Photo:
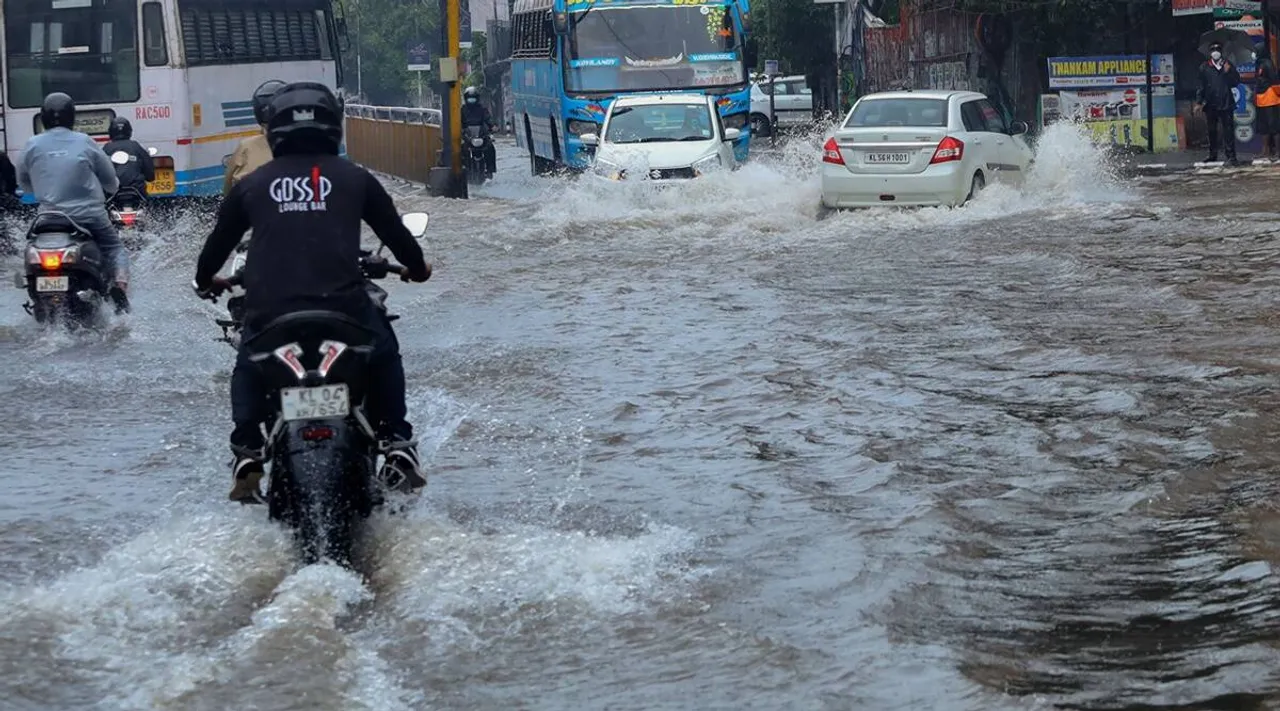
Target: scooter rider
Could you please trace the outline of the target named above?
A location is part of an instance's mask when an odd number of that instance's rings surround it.
[[[227,281],[215,275],[249,228],[259,237],[250,241],[243,276],[245,311],[241,344],[246,343],[271,320],[298,310],[323,309],[347,313],[378,334],[370,364],[369,417],[376,427],[386,461],[378,475],[391,486],[405,492],[425,486],[405,403],[405,379],[398,343],[389,323],[369,298],[359,264],[362,219],[408,269],[407,281],[424,282],[432,271],[415,239],[402,224],[391,198],[376,178],[363,168],[338,156],[342,133],[343,110],[340,102],[323,83],[301,82],[286,85],[275,95],[268,113],[267,138],[275,158],[236,184],[222,203],[215,226],[200,255],[193,287],[203,296],[227,289]],[[231,379],[233,474],[232,500],[248,503],[261,500],[260,481],[263,475],[266,443],[262,426],[268,415],[264,383],[242,344]]]
[[[106,210],[106,196],[119,190],[119,182],[113,165],[97,143],[88,135],[73,130],[76,112],[74,101],[66,93],[54,92],[45,97],[41,111],[41,121],[46,131],[32,137],[26,145],[16,167],[17,179],[22,191],[34,194],[39,204],[38,213],[58,212],[64,214],[89,232],[101,249],[111,288],[110,293],[118,314],[127,311],[128,256]]]
[[[225,172],[223,194],[227,196],[233,186],[249,174],[272,160],[272,151],[266,136],[267,114],[272,97],[285,83],[279,80],[270,80],[260,85],[253,93],[252,100],[254,117],[262,130],[262,134],[251,136],[242,140],[228,159]]]
[[[123,165],[113,165],[120,183],[119,198],[145,199],[147,195],[147,183],[155,179],[154,163],[150,154],[136,141],[132,140],[132,127],[130,121],[123,117],[115,117],[109,127],[109,141],[104,147],[104,153],[109,156],[121,151],[129,155],[129,162]],[[136,190],[136,196],[130,192]]]
[[[461,108],[461,121],[463,127],[478,125],[483,127],[486,140],[485,151],[486,166],[490,174],[496,174],[496,151],[492,139],[492,133],[495,129],[489,111],[480,102],[479,90],[475,87],[468,87],[463,91],[464,102]]]

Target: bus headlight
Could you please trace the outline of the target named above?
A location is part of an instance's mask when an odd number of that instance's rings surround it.
[[[747,126],[748,122],[748,114],[745,112],[740,112],[722,117],[722,123],[725,129],[734,128],[741,130]]]
[[[566,123],[567,130],[570,135],[579,136],[593,133],[599,135],[600,131],[600,124],[593,122],[574,119],[569,119]]]

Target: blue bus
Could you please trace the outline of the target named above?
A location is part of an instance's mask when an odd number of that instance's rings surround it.
[[[591,165],[591,151],[578,140],[581,135],[600,132],[609,102],[619,94],[693,92],[715,95],[724,127],[743,131],[733,148],[739,162],[747,158],[750,136],[747,126],[750,106],[749,68],[755,60],[746,56],[745,40],[749,31],[749,0],[515,0],[512,12],[512,69],[513,127],[518,144],[529,152],[532,172],[537,176],[563,167],[582,171]]]

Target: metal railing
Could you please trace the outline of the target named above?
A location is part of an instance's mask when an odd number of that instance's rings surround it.
[[[346,145],[348,157],[372,170],[416,182],[426,183],[432,167],[437,166],[442,143],[440,124],[442,116],[440,110],[428,108],[388,107],[349,104],[345,107],[346,121]]]

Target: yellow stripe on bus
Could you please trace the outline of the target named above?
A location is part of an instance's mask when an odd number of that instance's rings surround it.
[[[237,139],[249,138],[261,134],[261,128],[254,128],[253,129],[210,135],[208,136],[194,137],[191,142],[195,144],[211,143]]]

